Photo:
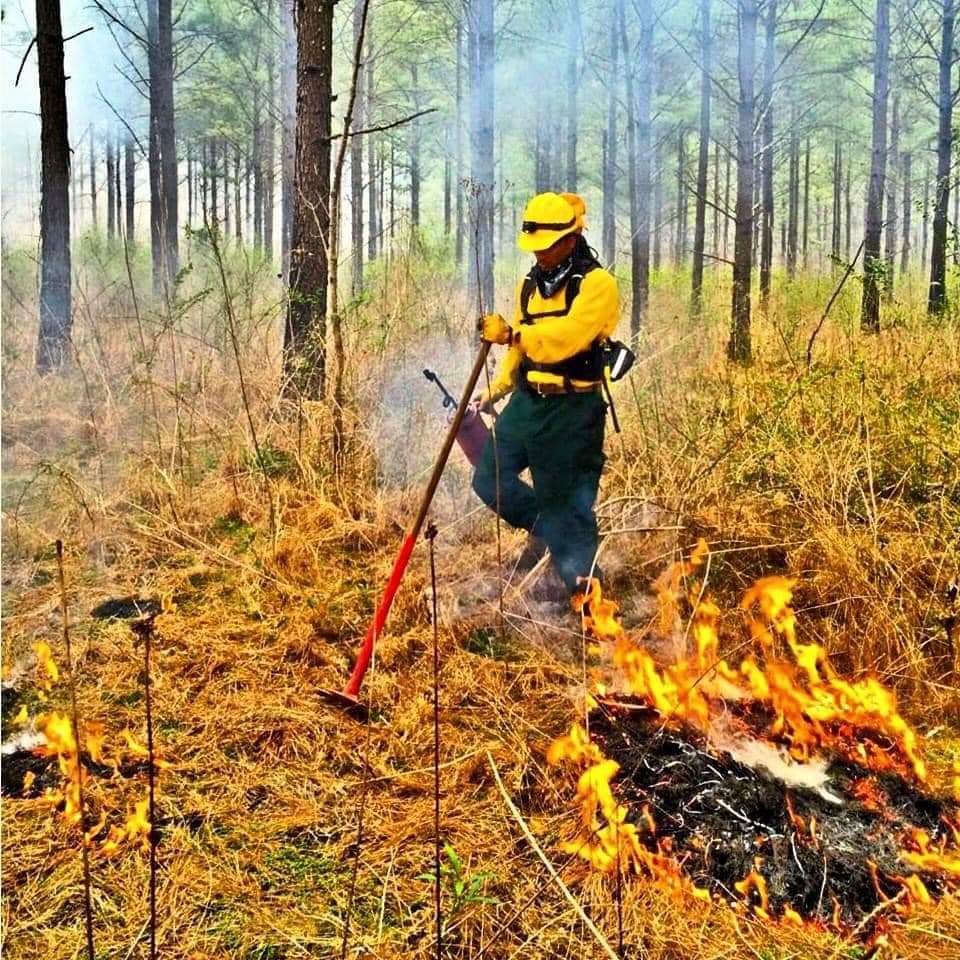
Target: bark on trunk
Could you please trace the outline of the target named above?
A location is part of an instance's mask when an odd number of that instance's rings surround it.
[[[485,310],[492,307],[494,300],[494,271],[493,226],[495,177],[494,164],[494,73],[495,60],[494,0],[477,0],[471,10],[470,29],[474,39],[470,45],[475,54],[471,67],[471,172],[472,186],[471,247],[469,269],[472,290],[479,293],[479,305]]]
[[[364,284],[364,235],[363,178],[363,141],[361,136],[352,136],[350,146],[351,179],[350,184],[351,212],[351,289],[354,299],[362,293]],[[355,0],[353,14],[353,39],[355,48],[363,27],[364,0]],[[362,120],[365,114],[364,95],[364,86],[362,79],[358,86],[355,114],[361,121],[357,126],[362,126]],[[363,76],[363,67],[361,66],[361,79]]]
[[[834,143],[834,158],[832,176],[832,221],[831,244],[831,256],[835,267],[839,264],[841,248],[841,236],[842,224],[841,220],[842,202],[842,149],[839,139]]]
[[[941,46],[939,68],[939,120],[937,144],[937,172],[933,224],[933,234],[930,260],[931,264],[928,300],[928,314],[940,314],[947,307],[946,275],[947,215],[949,202],[952,142],[952,120],[953,92],[951,82],[951,71],[954,54],[954,25],[955,9],[954,0],[943,0]]]
[[[634,58],[631,54],[627,26],[624,0],[618,0],[617,11],[624,56],[626,88],[627,116],[628,186],[630,218],[631,250],[631,332],[639,330],[643,308],[640,267],[640,200],[638,190],[637,160],[638,156],[637,115],[637,105],[634,88]]]
[[[281,93],[281,265],[283,276],[287,277],[289,273],[294,201],[294,175],[296,148],[297,59],[297,42],[294,18],[294,0],[280,0],[281,26],[283,40],[280,77]],[[238,201],[237,225],[239,242],[240,221]],[[239,151],[235,162],[239,171]]]
[[[207,174],[210,186],[210,195],[209,202],[210,206],[209,217],[211,228],[217,229],[220,223],[218,202],[219,198],[218,181],[218,143],[216,138],[208,138],[207,156],[208,170]]]
[[[912,174],[912,154],[907,150],[903,155],[902,162],[903,189],[902,196],[902,231],[900,269],[902,278],[907,275],[910,263],[911,240],[912,192],[911,178]]]
[[[274,251],[275,163],[276,123],[275,109],[276,67],[272,43],[268,43],[266,57],[267,84],[261,161],[263,172],[263,238],[264,252],[268,261],[273,261]],[[271,1],[267,6],[267,21],[273,21],[273,5]]]
[[[710,0],[701,0],[701,83],[699,143],[692,279],[691,311],[694,316],[700,315],[702,301],[708,172],[710,137],[711,34],[710,17]]]
[[[924,193],[922,219],[921,256],[921,264],[922,270],[925,274],[928,264],[929,232],[930,190],[930,177],[929,162],[925,165],[924,180]]]
[[[578,84],[577,60],[580,42],[580,0],[570,0],[570,8],[568,12],[567,39],[567,68],[566,72],[567,94],[566,138],[566,190],[575,192],[577,187],[578,170],[577,166],[578,122],[577,100]]]
[[[884,268],[881,251],[884,186],[886,177],[887,125],[887,107],[889,83],[890,0],[877,0],[875,24],[875,43],[871,166],[865,227],[864,254],[864,278],[861,311],[861,327],[865,332],[880,333],[880,282]]]
[[[296,0],[297,60],[297,114],[293,225],[287,318],[284,347],[284,373],[287,384],[306,398],[318,399],[324,395],[326,376],[327,239],[329,231],[329,217],[331,128],[333,0]]]
[[[774,227],[774,195],[773,158],[774,128],[773,89],[776,64],[776,44],[777,0],[768,0],[765,28],[765,47],[762,108],[764,112],[763,117],[762,194],[760,275],[760,296],[761,308],[767,310],[771,285]]]
[[[125,141],[124,149],[126,220],[126,238],[128,242],[135,243],[135,170],[136,166],[133,140],[129,135]]]
[[[39,326],[35,361],[38,372],[42,374],[59,370],[69,363],[72,322],[71,307],[70,199],[70,155],[60,2],[52,0],[36,0],[36,26],[41,122],[40,283]]]
[[[377,256],[380,239],[379,235],[382,229],[382,159],[378,163],[377,148],[377,140],[374,134],[365,135],[367,148],[368,212],[367,253],[370,262]],[[374,126],[374,53],[372,27],[373,10],[368,8],[366,31],[366,52],[365,75],[366,90],[365,99],[365,127]],[[380,181],[380,188],[378,192],[378,168],[381,172]]]
[[[811,146],[810,141],[808,137],[805,142],[804,165],[804,187],[803,224],[802,243],[803,265],[804,270],[808,270],[809,260],[810,191],[811,161]]]
[[[614,264],[616,260],[616,206],[618,115],[617,105],[619,70],[619,51],[620,47],[617,31],[617,20],[615,14],[610,21],[609,53],[611,66],[608,82],[607,122],[604,134],[603,193],[603,247],[605,259],[608,264]]]
[[[420,163],[420,132],[418,120],[414,119],[409,126],[410,199],[410,215],[412,231],[412,239],[416,242],[420,225],[421,170]],[[419,85],[418,68],[416,63],[411,63],[410,67],[411,75],[411,89],[414,114],[419,110]],[[490,203],[493,203],[493,180],[491,179]]]
[[[462,25],[459,21],[456,28],[456,72],[455,89],[456,122],[455,131],[456,139],[455,162],[456,195],[455,246],[455,257],[458,265],[463,262],[464,254],[464,186],[463,139],[462,132],[464,124],[463,93],[463,66],[464,33]],[[391,238],[393,226],[392,207],[391,201]]]
[[[677,149],[676,196],[676,216],[673,260],[675,269],[681,269],[685,251],[686,192],[684,180],[686,160],[685,143],[685,131],[681,129],[678,134]]]
[[[150,133],[151,239],[153,251],[153,285],[156,294],[169,294],[178,266],[178,180],[175,131],[174,77],[171,0],[148,0],[148,60],[150,80]]]
[[[731,360],[742,365],[750,364],[752,358],[751,337],[751,295],[754,171],[753,133],[755,114],[754,82],[757,22],[758,17],[756,0],[739,0],[738,76],[739,84],[737,139],[737,190],[736,221],[731,312],[731,333],[728,345],[728,355]]]
[[[115,175],[113,142],[109,130],[106,136],[106,171],[107,193],[107,237],[112,240],[114,236],[116,223],[115,206]]]
[[[894,276],[897,228],[897,194],[895,173],[899,164],[900,95],[895,93],[892,104],[892,116],[890,128],[890,147],[887,160],[888,175],[886,179],[886,216],[884,246],[885,269],[884,280],[884,298],[888,301],[892,300],[894,289]]]
[[[789,200],[787,232],[787,272],[790,279],[794,279],[796,272],[798,255],[799,205],[799,138],[797,130],[797,115],[796,106],[792,107],[791,114],[791,127],[789,151],[789,163],[788,196]]]
[[[93,123],[91,123],[89,134],[89,143],[90,147],[89,162],[90,189],[91,209],[91,218],[94,231],[98,227],[97,193],[96,160],[96,145],[94,127]]]

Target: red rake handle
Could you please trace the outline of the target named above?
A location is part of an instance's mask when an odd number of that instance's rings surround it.
[[[484,368],[491,344],[484,341],[477,356],[434,468],[412,528],[403,543],[382,597],[358,654],[357,660],[349,680],[342,692],[347,696],[356,699],[372,656],[376,640],[382,631],[395,596],[408,564],[451,450],[461,426],[472,396]]]
[[[383,594],[358,655],[354,669],[343,692],[352,697],[357,697],[365,674],[372,656],[376,639],[383,629],[393,601],[407,567],[417,539],[417,533],[410,533],[404,540]]]

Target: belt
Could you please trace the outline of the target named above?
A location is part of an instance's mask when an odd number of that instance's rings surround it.
[[[601,383],[596,383],[585,386],[576,386],[572,384],[568,387],[563,384],[540,383],[532,382],[527,378],[523,384],[524,388],[533,393],[541,396],[552,395],[558,395],[574,393],[579,394],[600,392],[601,388]]]

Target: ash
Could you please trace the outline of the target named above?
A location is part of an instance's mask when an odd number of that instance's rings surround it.
[[[808,779],[789,772],[790,783],[775,774],[784,768],[771,760],[779,751],[759,737],[720,747],[690,729],[663,729],[660,715],[640,702],[621,697],[617,704],[604,704],[590,715],[591,734],[607,756],[621,764],[612,789],[628,810],[628,820],[639,824],[644,805],[651,811],[660,841],[671,850],[695,884],[733,901],[742,900],[733,887],[754,869],[759,856],[768,886],[771,910],[777,914],[789,906],[808,919],[855,925],[903,887],[891,877],[905,877],[913,871],[898,856],[911,827],[921,827],[937,839],[945,828],[941,818],[957,815],[956,804],[927,794],[897,773],[878,773],[849,762],[825,759]],[[943,892],[937,881],[925,875],[923,879],[933,897]],[[870,799],[861,802],[863,782],[871,783]],[[743,760],[757,757],[753,766]]]

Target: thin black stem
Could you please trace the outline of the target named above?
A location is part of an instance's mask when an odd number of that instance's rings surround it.
[[[432,522],[425,533],[429,543],[429,551],[431,582],[433,628],[433,715],[434,737],[434,812],[435,882],[436,958],[440,960],[442,953],[441,867],[440,812],[440,742],[439,719],[439,673],[440,669],[439,648],[439,631],[435,555],[435,540],[438,530]]]
[[[149,894],[150,960],[156,960],[156,940],[157,918],[156,900],[157,876],[157,832],[155,828],[155,760],[153,735],[151,690],[152,686],[151,671],[151,644],[153,632],[152,621],[147,621],[143,634],[144,640],[144,678],[148,766],[149,816],[150,827],[149,838],[150,851],[149,864]]]
[[[86,941],[89,960],[95,960],[95,950],[93,928],[92,886],[89,860],[87,830],[88,828],[83,786],[83,767],[81,763],[81,740],[76,690],[76,682],[70,637],[63,555],[63,543],[59,538],[56,542],[56,554],[64,640],[70,691],[79,809],[80,815],[82,866],[84,884]]]

